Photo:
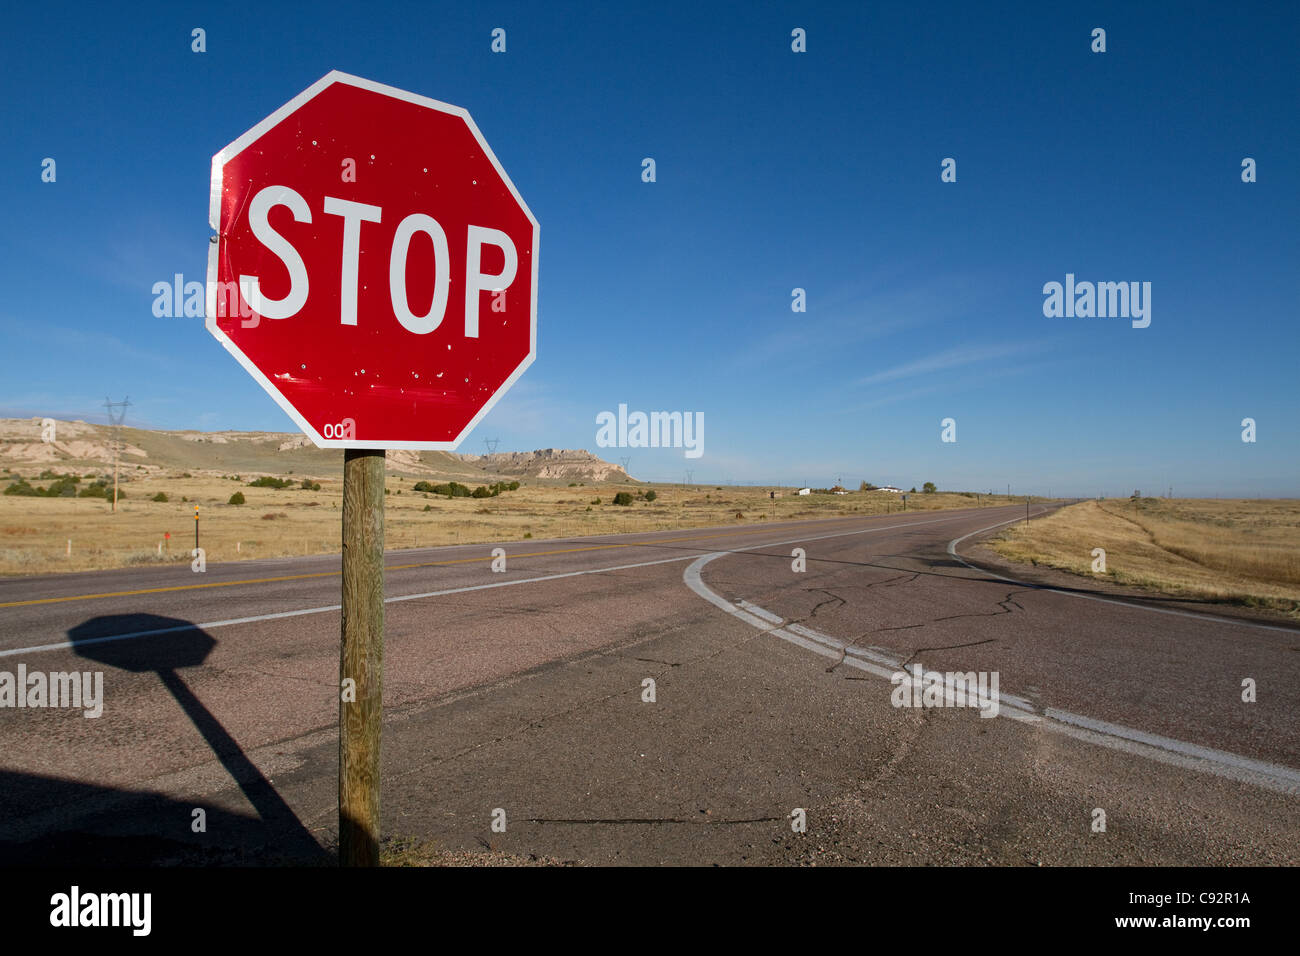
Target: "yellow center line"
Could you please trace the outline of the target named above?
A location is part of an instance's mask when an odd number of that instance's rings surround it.
[[[0,608],[28,606],[189,590],[227,587],[341,576],[340,570],[263,578],[162,587],[78,595],[0,603]],[[511,560],[622,548],[646,547],[661,544],[708,540],[714,538],[761,534],[770,531],[771,526],[763,529],[727,531],[714,534],[636,542],[627,542],[509,555]],[[483,562],[491,558],[477,557],[398,565],[386,566],[385,572],[390,571]],[[829,521],[856,520],[848,517],[816,519],[808,524]],[[494,542],[484,542],[482,546],[492,546]]]

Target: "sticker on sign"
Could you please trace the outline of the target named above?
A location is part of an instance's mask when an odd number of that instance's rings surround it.
[[[319,447],[454,449],[534,360],[536,348],[539,225],[466,110],[334,70],[212,157],[210,224],[216,233],[209,247],[206,326]]]

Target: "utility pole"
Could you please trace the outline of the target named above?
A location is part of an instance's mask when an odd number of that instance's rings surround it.
[[[128,397],[120,402],[113,402],[106,397],[105,405],[108,415],[109,423],[113,430],[114,468],[114,478],[112,504],[111,512],[115,514],[118,494],[118,474],[119,460],[120,428],[126,413],[126,408],[130,405]],[[115,416],[114,412],[115,408],[121,409]]]

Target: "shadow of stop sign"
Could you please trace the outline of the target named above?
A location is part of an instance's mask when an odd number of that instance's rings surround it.
[[[213,157],[209,221],[216,233],[209,248],[206,326],[319,447],[454,449],[530,364],[535,356],[539,226],[466,110],[335,71],[324,77]]]

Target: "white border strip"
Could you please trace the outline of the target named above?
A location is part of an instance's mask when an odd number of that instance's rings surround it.
[[[1209,773],[1283,793],[1300,794],[1300,770],[1261,761],[1050,708],[1037,714],[1030,702],[1010,694],[999,694],[999,715],[1083,741],[1179,767]],[[872,650],[856,648],[839,639],[802,625],[772,626],[771,621],[784,622],[778,615],[743,600],[734,605],[703,583],[702,569],[710,562],[731,552],[717,552],[699,557],[683,571],[684,581],[697,595],[744,622],[802,648],[889,681],[902,669],[901,663]],[[953,687],[947,687],[946,696],[952,696]]]

